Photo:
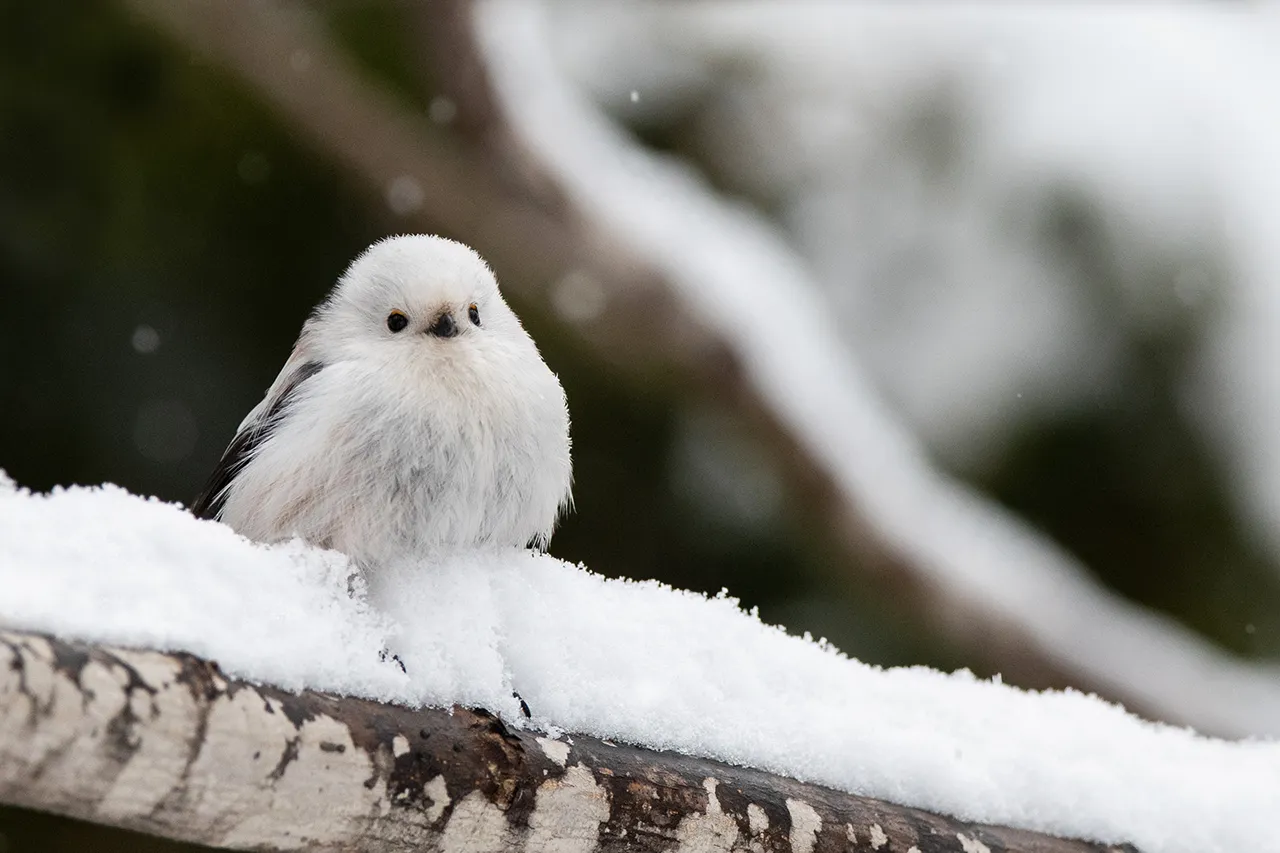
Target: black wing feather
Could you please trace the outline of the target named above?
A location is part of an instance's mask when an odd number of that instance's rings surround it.
[[[299,366],[283,389],[260,419],[238,433],[224,452],[202,491],[192,504],[190,510],[198,518],[217,519],[225,503],[228,490],[234,479],[253,456],[259,446],[269,438],[294,398],[300,386],[323,369],[323,363],[310,361]]]

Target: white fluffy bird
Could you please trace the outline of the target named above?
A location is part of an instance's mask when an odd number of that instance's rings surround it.
[[[380,241],[358,257],[306,322],[289,359],[261,402],[246,417],[192,510],[197,516],[217,518],[251,539],[267,542],[298,538],[344,552],[366,566],[452,547],[483,545],[546,546],[561,512],[570,504],[571,467],[568,411],[562,387],[499,292],[494,275],[480,256],[463,244],[433,236],[403,236]]]

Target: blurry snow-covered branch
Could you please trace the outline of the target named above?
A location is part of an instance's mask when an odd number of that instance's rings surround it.
[[[766,220],[721,198],[694,174],[639,147],[605,118],[552,62],[541,6],[525,3],[479,5],[473,32],[469,3],[431,4],[431,23],[417,29],[445,90],[456,99],[462,140],[445,135],[380,91],[330,42],[305,8],[260,3],[190,4],[129,0],[134,8],[245,78],[299,130],[395,205],[412,225],[463,236],[502,269],[521,270],[520,282],[546,290],[525,295],[551,303],[571,290],[575,333],[603,360],[624,370],[665,372],[698,393],[727,402],[767,444],[816,533],[836,545],[841,576],[854,585],[876,576],[896,589],[918,618],[1024,684],[1067,683],[1098,691],[1146,714],[1228,736],[1280,732],[1280,674],[1234,660],[1171,621],[1110,595],[1050,542],[931,466],[914,438],[889,415],[845,347],[805,263]],[[775,335],[779,310],[803,321],[799,334]]]
[[[1275,49],[1280,17],[1266,6],[1081,6],[1077,4],[848,4],[838,7],[757,3],[630,4],[623,9],[559,0],[548,35],[561,69],[597,105],[698,162],[727,193],[743,195],[766,207],[807,264],[846,345],[915,436],[953,470],[984,474],[1047,433],[1099,422],[1131,439],[1139,430],[1172,451],[1115,455],[1128,469],[1177,471],[1161,482],[1142,472],[1151,505],[1174,506],[1179,476],[1188,494],[1219,494],[1236,551],[1251,551],[1273,573],[1280,565],[1280,397],[1274,340],[1280,324],[1280,254],[1276,254],[1280,121],[1257,106],[1280,78]],[[1232,572],[1220,555],[1186,567],[1189,585],[1201,594]],[[1161,545],[1133,539],[1136,549],[1154,555]],[[1182,540],[1192,552],[1213,534]],[[1175,568],[1153,559],[1145,574]],[[1206,528],[1215,524],[1200,512],[1190,523]]]
[[[1252,220],[1242,193],[1263,196],[1270,154],[1251,147],[1280,131],[1232,95],[1270,84],[1280,69],[1271,59],[1275,17],[1202,6],[1109,8],[1048,4],[1026,9],[999,4],[852,4],[836,7],[752,3],[633,4],[622,8],[559,0],[548,33],[559,67],[598,104],[644,130],[679,125],[681,150],[712,169],[719,184],[767,204],[814,272],[811,277],[836,312],[844,341],[930,447],[961,462],[981,454],[1018,420],[1086,405],[1117,389],[1113,377],[1125,355],[1117,324],[1154,334],[1210,316],[1241,254],[1226,213]],[[1053,231],[1074,213],[1098,219],[1097,234]],[[1069,252],[1094,255],[1083,269]]]

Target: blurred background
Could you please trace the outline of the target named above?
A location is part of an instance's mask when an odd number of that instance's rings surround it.
[[[1280,380],[1274,341],[1280,326],[1280,110],[1280,17],[1253,4],[1056,8],[737,3],[629,4],[561,2],[546,6],[545,45],[566,82],[650,155],[677,160],[716,199],[764,217],[800,260],[851,361],[932,463],[1050,536],[1115,596],[1167,616],[1224,650],[1269,668],[1280,656]],[[729,594],[793,633],[811,632],[868,663],[1003,671],[999,655],[976,654],[875,574],[831,569],[844,558],[795,501],[787,451],[727,394],[716,394],[588,329],[602,291],[591,279],[553,268],[517,220],[487,209],[443,216],[429,171],[387,180],[334,152],[298,106],[261,81],[286,74],[321,105],[337,73],[357,76],[421,143],[424,159],[443,152],[534,208],[554,211],[567,202],[523,172],[492,96],[476,89],[473,64],[503,57],[466,49],[465,3],[232,3],[222,12],[157,11],[163,3],[86,0],[59,4],[7,1],[0,22],[0,468],[28,489],[108,482],[174,502],[192,500],[240,421],[275,376],[308,312],[361,249],[386,234],[427,230],[470,242],[490,258],[511,301],[565,385],[573,418],[576,511],[556,534],[550,552],[598,572]],[[181,846],[0,808],[0,852],[49,849],[177,850]],[[276,72],[229,48],[227,19],[260,16],[268,8],[309,42],[278,42]],[[779,306],[779,326],[759,334],[804,334]],[[325,67],[317,43],[344,59]]]

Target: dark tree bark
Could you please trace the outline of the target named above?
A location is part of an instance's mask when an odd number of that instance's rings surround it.
[[[513,730],[483,709],[417,710],[313,692],[294,694],[225,677],[216,664],[186,654],[137,651],[67,642],[32,633],[0,632],[0,802],[191,842],[234,849],[380,851],[427,849],[457,853],[621,851],[703,853],[844,853],[852,850],[1073,853],[1126,849],[1065,840],[1014,829],[979,825],[717,762],[573,735],[553,739],[536,732]]]

